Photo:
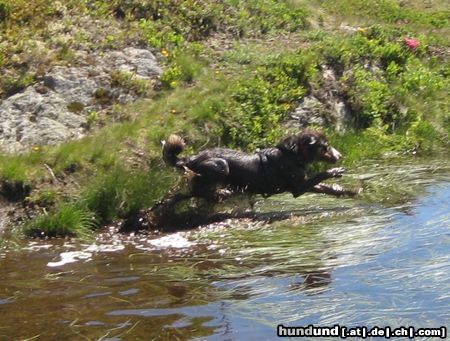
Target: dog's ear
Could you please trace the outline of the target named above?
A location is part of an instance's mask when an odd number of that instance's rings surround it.
[[[308,129],[305,129],[300,133],[299,138],[299,142],[302,146],[307,148],[311,147],[314,148],[319,145],[323,143],[326,143],[326,139],[324,135],[320,132]]]
[[[277,148],[295,153],[298,153],[299,146],[298,145],[299,141],[297,136],[289,136],[280,142],[277,146]]]

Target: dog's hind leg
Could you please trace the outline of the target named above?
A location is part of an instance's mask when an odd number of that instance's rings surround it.
[[[219,199],[215,192],[218,186],[223,184],[226,178],[229,174],[229,167],[226,160],[221,158],[210,158],[208,159],[196,164],[191,167],[197,174],[192,180],[191,194],[196,197],[211,198]]]
[[[190,193],[192,197],[201,198],[215,202],[219,202],[219,196],[216,192],[217,186],[218,186],[217,182],[211,180],[211,179],[204,177],[198,176],[193,178],[191,184],[191,189]]]
[[[208,180],[212,182],[216,182],[217,183],[222,181],[225,177],[229,175],[229,167],[228,163],[225,159],[221,158],[209,158],[200,162],[196,162],[191,165],[187,165],[189,169],[195,172],[198,176]]]

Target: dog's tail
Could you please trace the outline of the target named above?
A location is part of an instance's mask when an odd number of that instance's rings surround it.
[[[163,148],[163,159],[167,165],[174,167],[182,168],[184,163],[178,156],[185,148],[185,142],[179,135],[171,134],[166,141],[162,140]]]

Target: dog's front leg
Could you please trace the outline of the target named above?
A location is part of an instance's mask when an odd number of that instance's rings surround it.
[[[308,179],[304,181],[294,188],[292,192],[293,196],[297,197],[303,194],[308,191],[310,191],[317,185],[323,181],[332,178],[336,178],[341,177],[344,172],[345,172],[345,168],[341,167],[333,168],[328,170],[324,172],[319,173]]]
[[[349,196],[353,196],[357,195],[360,191],[348,190],[337,184],[332,184],[330,185],[322,183],[319,183],[309,190],[308,191],[308,192],[319,193],[325,194],[332,195],[339,197],[344,195]]]

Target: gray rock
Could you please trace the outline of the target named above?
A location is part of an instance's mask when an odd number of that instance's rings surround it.
[[[333,125],[337,131],[343,131],[351,121],[351,111],[349,107],[345,102],[341,94],[341,86],[334,71],[326,66],[322,66],[322,87],[312,92],[312,94],[303,98],[298,107],[290,115],[290,119],[288,124],[300,128],[304,128],[313,125],[324,126],[329,125]]]
[[[125,103],[136,99],[137,95],[130,92],[126,89],[114,88],[111,83],[111,72],[116,70],[129,72],[138,79],[151,80],[156,78],[163,71],[157,64],[156,59],[150,51],[131,47],[120,51],[112,51],[105,53],[101,56],[90,56],[91,64],[75,67],[58,66],[53,68],[39,83],[29,87],[22,92],[9,97],[0,102],[0,150],[11,153],[25,151],[33,146],[56,144],[64,141],[81,138],[86,134],[85,130],[88,114],[93,111],[105,110],[115,103]],[[111,101],[99,101],[97,97],[99,88],[108,95]]]
[[[317,125],[322,126],[327,123],[326,115],[326,111],[324,106],[316,97],[312,96],[306,96],[301,102],[294,112],[290,114],[291,119],[300,127],[303,128],[307,127],[311,125]]]
[[[106,64],[109,69],[114,69],[122,71],[134,73],[138,77],[145,79],[151,79],[157,76],[159,76],[162,71],[158,65],[155,57],[150,51],[146,50],[130,47],[125,49],[122,51],[114,51],[109,54]]]
[[[337,131],[344,131],[346,126],[348,126],[351,121],[352,117],[350,108],[344,100],[342,94],[341,85],[334,70],[324,65],[322,66],[323,72],[323,78],[324,80],[322,89],[316,94],[327,107],[330,119],[330,121],[334,124]]]

